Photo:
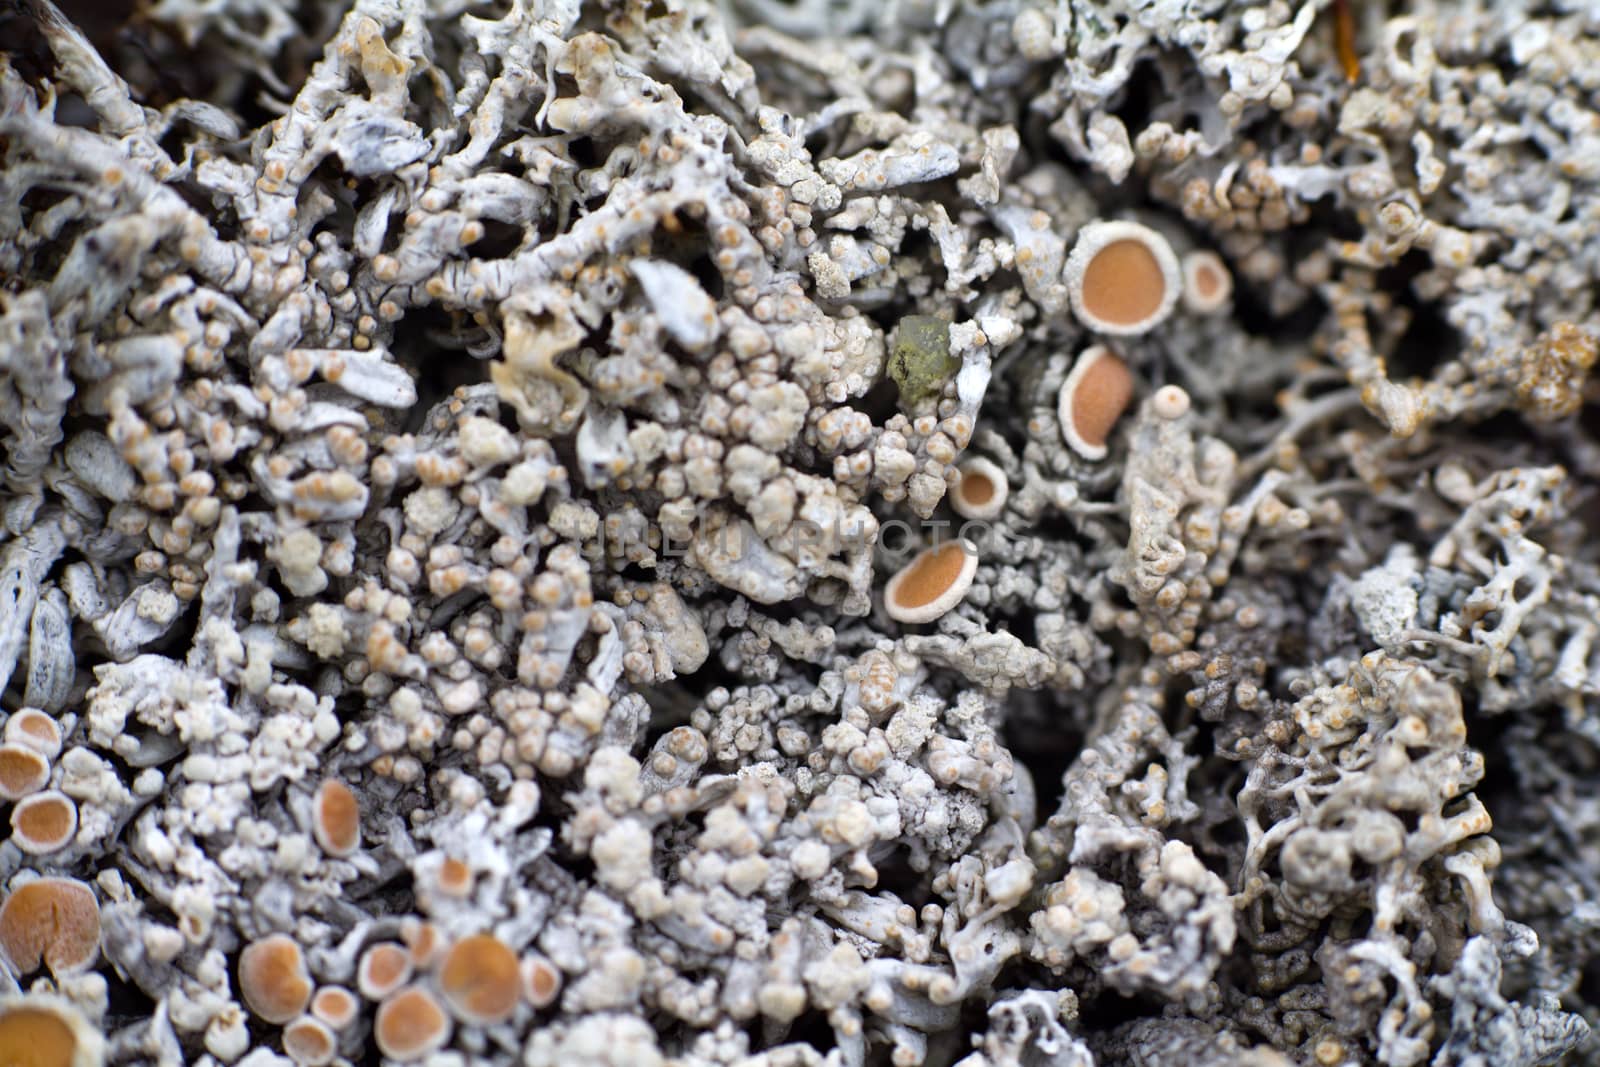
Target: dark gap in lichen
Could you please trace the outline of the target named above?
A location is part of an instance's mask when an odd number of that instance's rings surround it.
[[[489,380],[487,360],[464,357],[468,333],[476,328],[463,312],[450,311],[435,304],[411,309],[395,327],[391,350],[397,362],[411,372],[416,384],[417,402],[404,414],[403,431],[412,433],[419,429],[430,411],[459,388],[477,385]]]
[[[1515,455],[1517,461],[1529,464],[1549,462],[1555,458],[1544,452],[1536,452],[1530,449],[1530,436],[1527,422],[1518,412],[1500,411],[1489,417],[1471,423],[1472,440],[1475,447],[1470,454],[1485,471],[1493,469]]]
[[[833,154],[831,150],[832,143],[836,135],[834,127],[830,126],[820,126],[807,129],[803,144],[806,151],[812,159],[818,159],[827,158]]]
[[[539,811],[529,823],[529,828],[543,827],[551,831],[550,847],[544,856],[577,884],[589,882],[594,878],[595,866],[588,853],[577,853],[562,831],[576,810],[571,798],[582,790],[582,774],[565,779],[551,779],[540,774],[541,800]],[[665,853],[658,849],[657,856]],[[568,791],[563,791],[562,786],[568,787]]]
[[[1586,445],[1600,440],[1600,392],[1596,388],[1596,382],[1600,380],[1600,376],[1591,375],[1585,395],[1588,399],[1581,408],[1575,420],[1569,420],[1565,425],[1574,426],[1582,432],[1578,435]],[[1592,458],[1595,454],[1591,448],[1585,448],[1579,453],[1583,458],[1574,458],[1569,467],[1595,481],[1600,482],[1600,465],[1595,464]],[[1600,529],[1600,524],[1595,524],[1590,529]]]
[[[184,41],[142,15],[118,29],[112,47],[99,49],[106,61],[129,85],[133,98],[145,106],[160,108],[181,99],[206,99],[215,87],[214,83],[204,80],[209,71],[205,62]]]
[[[139,646],[141,653],[164,653],[179,661],[183,661],[194,646],[199,623],[200,604],[197,598],[184,605],[172,626],[160,640]]]
[[[1544,772],[1550,763],[1535,767],[1520,757],[1522,752],[1535,748],[1554,757],[1576,757],[1581,763],[1586,755],[1584,743],[1569,735],[1561,736],[1556,744],[1525,726],[1514,726],[1510,717],[1481,714],[1475,692],[1465,687],[1461,690],[1463,716],[1467,732],[1467,744],[1482,756],[1483,775],[1472,791],[1488,809],[1498,831],[1495,836],[1510,851],[1516,851],[1517,842],[1525,841],[1532,830],[1525,806],[1515,801],[1528,795],[1552,796],[1558,792],[1560,781]],[[1594,774],[1593,766],[1581,771],[1586,776]],[[1505,834],[1514,828],[1525,832]]]
[[[713,300],[722,301],[727,288],[727,281],[714,262],[710,237],[706,227],[704,204],[691,202],[663,215],[650,236],[650,254],[652,258],[671,262],[689,272]]]
[[[1313,296],[1286,315],[1274,314],[1266,300],[1266,295],[1258,291],[1248,280],[1237,277],[1233,297],[1233,317],[1239,328],[1248,334],[1286,346],[1302,343],[1314,335],[1326,320],[1327,308],[1323,301]]]
[[[54,80],[55,58],[33,14],[20,4],[7,4],[0,13],[0,54],[6,57],[23,80],[36,89],[41,88],[46,81]]]
[[[659,827],[656,832],[661,835],[660,847],[655,850],[653,857],[654,868],[669,883],[675,880],[674,862],[671,857],[689,852],[705,831],[706,809],[701,807],[689,811],[680,817],[675,818]],[[557,861],[580,882],[592,876],[593,870],[592,862],[585,873],[576,872],[564,861]]]
[[[708,252],[702,252],[683,265],[712,299],[719,301],[724,299],[726,288],[726,280],[717,268]]]
[[[825,1055],[836,1047],[836,1040],[834,1031],[828,1020],[827,1013],[816,1008],[804,1012],[795,1019],[788,1029],[786,1042],[798,1043],[808,1045]]]
[[[1245,780],[1245,772],[1241,769],[1220,769],[1223,761],[1214,756],[1203,761],[1189,778],[1209,782],[1205,796],[1199,798],[1203,813],[1187,836],[1208,868],[1221,877],[1231,890],[1238,888],[1238,879],[1246,849],[1247,837],[1243,822],[1238,813],[1235,799]]]
[[[731,688],[738,684],[737,678],[722,668],[714,655],[694,675],[659,685],[642,685],[635,687],[634,692],[641,696],[651,709],[651,716],[644,735],[644,751],[649,752],[660,738],[675,728],[689,724],[693,711],[704,703],[707,694],[719,685]]]
[[[373,912],[375,917],[390,916],[405,916],[415,913],[416,907],[414,876],[409,866],[396,864],[390,871],[390,877],[383,881],[370,883],[359,892],[350,892],[351,902],[359,901]]]
[[[685,114],[698,117],[708,117],[722,121],[735,128],[740,127],[745,117],[736,103],[730,98],[713,89],[721,87],[699,86],[678,76],[676,70],[656,64],[650,64],[646,70],[677,94],[679,103]],[[646,100],[657,101],[663,94],[659,94],[651,89],[644,94]]]
[[[1143,995],[1126,995],[1110,989],[1103,989],[1100,993],[1081,1002],[1078,1021],[1092,1049],[1096,1050],[1098,1055],[1105,1055],[1104,1050],[1096,1047],[1102,1043],[1095,1040],[1096,1036],[1107,1035],[1119,1027],[1141,1019],[1162,1017],[1164,1004],[1154,997]]]
[[[1149,125],[1151,113],[1156,105],[1166,102],[1171,98],[1165,87],[1158,56],[1154,55],[1148,59],[1142,59],[1134,66],[1116,99],[1108,111],[1122,121],[1128,131],[1137,131]]]
[[[1000,737],[1016,763],[1026,767],[1034,783],[1037,821],[1041,824],[1057,811],[1064,792],[1064,776],[1082,751],[1086,735],[1081,725],[1063,713],[1061,699],[1053,692],[1012,689],[1007,697],[999,729]],[[1068,700],[1082,701],[1082,695],[1073,693]]]
[[[898,410],[898,389],[893,381],[885,375],[869,389],[864,396],[854,401],[854,406],[868,415],[875,425],[881,425]]]
[[[949,1055],[935,1062],[930,1055],[930,1062],[949,1064],[955,1062],[979,1044],[990,1031],[989,1010],[992,994],[972,993],[961,1002],[959,1029],[956,1033],[937,1033],[930,1035],[930,1054],[937,1043],[948,1045],[958,1033],[960,1046]],[[1022,961],[1014,957],[1002,966],[991,985],[994,990],[1006,990],[1020,988],[1038,988],[1042,983],[1038,975],[1026,973],[1039,969],[1020,965]]]
[[[1395,295],[1396,311],[1390,314],[1406,314],[1410,320],[1386,361],[1388,376],[1394,381],[1405,382],[1411,379],[1429,380],[1440,365],[1458,357],[1463,348],[1460,334],[1448,323],[1437,305],[1420,297],[1415,291],[1414,284],[1419,275],[1432,267],[1431,256],[1419,250],[1413,250],[1402,257],[1398,263],[1379,272],[1376,281],[1376,291]]]
[[[1038,641],[1035,624],[1036,614],[1031,611],[1019,611],[995,618],[994,630],[1009,633],[1030,648],[1036,646]]]
[[[926,300],[930,294],[944,294],[949,267],[944,263],[937,244],[925,228],[913,228],[907,230],[897,249],[891,251],[896,260],[922,260],[928,267],[928,272],[923,280],[929,287],[929,294],[911,294],[919,301]],[[942,200],[951,201],[954,197],[943,197]],[[960,210],[957,202],[957,210],[950,213],[955,214]]]
[[[172,160],[181,160],[184,155],[184,148],[188,135],[193,132],[186,123],[179,121],[171,124],[161,136],[157,142],[160,147]]]
[[[878,894],[891,893],[901,901],[918,910],[933,899],[928,871],[918,871],[912,862],[909,850],[902,845],[895,844],[883,857],[874,856],[871,861],[878,874],[878,881],[871,891]]]
[[[1185,795],[1201,809],[1198,815],[1187,821],[1174,823],[1166,829],[1171,838],[1189,844],[1203,865],[1232,888],[1242,852],[1237,846],[1246,838],[1233,800],[1243,775],[1226,756],[1221,740],[1232,735],[1225,727],[1248,714],[1230,703],[1226,720],[1204,719],[1192,711],[1181,693],[1190,683],[1172,678],[1168,683],[1165,715],[1169,731],[1180,741],[1185,752],[1197,754],[1200,761],[1185,773]]]
[[[576,136],[567,141],[566,146],[568,157],[580,171],[596,167],[604,159],[604,154],[600,152],[599,147],[593,139],[587,136]],[[576,88],[574,84],[573,89],[576,95]]]
[[[410,105],[409,109],[413,116],[421,119],[430,126],[441,127],[450,121],[450,102],[442,98],[434,80],[422,74],[416,74],[409,78],[406,86]]]
[[[492,218],[481,218],[477,220],[483,228],[483,236],[464,249],[473,257],[485,260],[497,260],[509,258],[522,246],[528,231],[528,227]]]
[[[881,330],[887,348],[892,348],[892,337],[905,311],[902,306],[882,303],[873,306],[859,309],[871,322]]]
[[[352,1067],[383,1067],[386,1061],[374,1042],[369,1040],[360,1043],[360,1052],[358,1056],[350,1060]]]
[[[56,124],[65,127],[78,127],[99,132],[99,117],[90,107],[84,98],[73,92],[62,90],[56,101]]]

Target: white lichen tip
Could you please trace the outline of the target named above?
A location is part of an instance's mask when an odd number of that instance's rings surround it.
[[[926,548],[889,580],[885,592],[885,606],[890,618],[902,623],[915,624],[931,622],[939,618],[958,604],[971,586],[978,562],[977,549],[970,541],[964,539]]]
[[[950,495],[951,507],[964,518],[978,520],[992,520],[1001,514],[1009,494],[1009,483],[1004,473],[996,464],[982,457],[972,457],[961,463],[958,469],[962,478]]]
[[[1182,298],[1185,309],[1193,314],[1212,314],[1226,308],[1233,292],[1233,281],[1231,273],[1220,256],[1211,250],[1197,250],[1187,253],[1182,260]]]
[[[1094,345],[1080,355],[1062,386],[1058,398],[1058,414],[1064,439],[1071,448],[1086,459],[1097,461],[1106,457],[1108,440],[1112,429],[1132,398],[1134,391],[1134,378],[1126,363],[1104,345]]]
[[[1144,334],[1169,316],[1178,300],[1182,282],[1179,262],[1168,241],[1155,230],[1136,222],[1120,220],[1091,222],[1081,230],[1062,274],[1074,313],[1085,326],[1102,334],[1124,336]]]
[[[1166,385],[1157,390],[1150,400],[1151,409],[1156,416],[1169,421],[1176,420],[1187,414],[1191,406],[1191,399],[1187,391],[1177,385]]]

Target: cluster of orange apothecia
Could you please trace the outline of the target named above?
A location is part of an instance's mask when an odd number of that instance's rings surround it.
[[[71,844],[78,827],[78,810],[73,800],[60,791],[46,788],[50,781],[53,763],[63,747],[60,727],[50,715],[29,707],[18,712],[6,721],[0,751],[0,798],[12,804],[10,819],[10,839],[25,854],[40,856],[57,852]]]
[[[98,958],[101,928],[99,905],[93,890],[83,882],[67,878],[43,877],[17,885],[0,904],[0,955],[13,974],[25,976],[43,967],[58,979],[87,970]],[[67,1000],[49,995],[32,994],[12,999],[0,999],[0,1062],[10,1067],[89,1067],[101,1061],[102,1039]]]
[[[1232,277],[1220,256],[1208,250],[1191,251],[1180,259],[1165,236],[1141,223],[1122,220],[1093,222],[1081,230],[1063,273],[1074,314],[1090,330],[1111,338],[1143,335],[1165,320],[1179,303],[1192,314],[1213,314],[1226,308],[1232,294]],[[1058,414],[1063,440],[1079,457],[1096,463],[1108,455],[1111,432],[1137,392],[1137,381],[1126,361],[1107,344],[1092,344],[1077,357],[1058,394]],[[892,620],[909,624],[933,622],[959,604],[972,584],[978,567],[978,546],[963,539],[926,548],[890,579],[885,590],[885,610]],[[949,495],[952,508],[965,519],[987,521],[999,518],[1009,494],[1009,482],[999,465],[976,455],[959,465],[960,479]],[[1166,386],[1155,395],[1158,414],[1175,419],[1188,409],[1188,397],[1177,386]]]
[[[0,905],[0,957],[14,975],[29,975],[42,967],[58,978],[87,970],[98,958],[101,929],[99,903],[91,886],[71,878],[41,877],[15,883]],[[23,854],[46,857],[70,846],[78,828],[77,804],[62,791],[47,788],[64,740],[56,720],[40,710],[26,707],[7,718],[0,743],[0,799],[11,804],[9,839]],[[64,998],[38,994],[0,1000],[0,1063],[10,1067],[82,1067],[100,1062],[101,1040],[76,1009]]]
[[[469,935],[447,944],[434,924],[412,917],[402,923],[402,941],[378,941],[365,948],[358,965],[354,992],[339,985],[315,986],[299,943],[285,934],[273,934],[253,942],[240,954],[239,989],[249,1010],[264,1021],[283,1026],[283,1049],[296,1063],[317,1067],[331,1062],[363,1016],[362,1001],[376,1003],[371,1038],[384,1056],[399,1063],[418,1059],[445,1046],[456,1024],[490,1026],[510,1019],[522,1001],[537,1009],[552,1004],[562,985],[561,973],[541,956],[532,953],[521,958],[501,940],[488,932]]]
[[[520,955],[492,933],[475,933],[451,940],[433,922],[410,916],[401,922],[399,940],[381,940],[365,946],[356,969],[354,990],[335,984],[317,985],[300,944],[287,934],[271,934],[253,941],[241,951],[238,967],[239,992],[250,1011],[264,1022],[283,1026],[282,1049],[299,1065],[321,1067],[364,1041],[364,1002],[377,1005],[371,1019],[371,1040],[385,1058],[402,1063],[420,1059],[448,1044],[456,1025],[491,1026],[509,1020],[522,1002],[537,1010],[552,1004],[562,988],[562,973],[548,960],[533,951]],[[330,779],[318,787],[313,806],[313,836],[328,854],[347,857],[360,847],[360,808],[355,794],[344,784]],[[466,863],[450,857],[440,867],[434,879],[438,893],[464,899],[473,890],[474,874]]]
[[[1064,272],[1076,317],[1094,332],[1114,338],[1143,335],[1165,320],[1179,302],[1192,314],[1210,315],[1225,309],[1232,295],[1232,277],[1221,257],[1208,250],[1191,251],[1180,260],[1165,237],[1152,228],[1130,221],[1095,222],[1082,230]],[[1107,456],[1109,435],[1136,392],[1136,380],[1126,362],[1109,345],[1095,344],[1081,352],[1059,393],[1058,412],[1065,443],[1086,460],[1097,461]]]
[[[288,934],[269,934],[245,945],[238,959],[238,991],[248,1009],[262,1021],[282,1026],[282,1050],[298,1064],[320,1067],[365,1042],[363,1000],[377,1005],[371,1021],[371,1038],[385,1058],[402,1062],[418,1059],[446,1045],[456,1024],[486,1026],[509,1020],[522,1002],[537,1010],[554,1002],[564,984],[560,970],[536,951],[519,954],[493,934],[479,932],[451,940],[428,920],[411,916],[401,923],[399,940],[369,944],[359,959],[354,992],[337,984],[316,984],[300,944]],[[40,877],[16,886],[0,904],[0,957],[15,975],[29,975],[43,968],[58,979],[87,970],[98,959],[101,934],[100,906],[92,886],[68,877]],[[36,994],[0,1001],[0,1063],[10,1067],[88,1067],[101,1061],[101,1040],[76,1009],[63,998]],[[312,835],[330,856],[347,857],[360,847],[360,805],[355,793],[343,783],[329,778],[317,788],[312,807]],[[447,858],[434,877],[437,892],[460,900],[469,896],[475,883],[472,869],[459,859]],[[0,777],[8,788],[38,779],[37,766],[15,752],[37,750],[8,743],[0,755]],[[59,747],[59,737],[28,715],[17,715],[8,723],[7,739],[25,732]]]

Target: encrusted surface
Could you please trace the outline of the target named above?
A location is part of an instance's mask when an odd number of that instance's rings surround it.
[[[0,22],[0,664],[8,801],[49,791],[77,810],[67,844],[0,843],[0,898],[43,876],[76,907],[73,943],[43,921],[5,935],[49,966],[0,977],[0,1011],[55,1013],[91,1062],[276,1064],[410,1049],[440,1067],[1254,1064],[1512,1065],[1599,1060],[1600,974],[1600,454],[1590,378],[1600,337],[1600,8],[1573,0],[1500,4],[1005,2],[374,0],[157,0],[71,8],[27,0]],[[1215,251],[1234,279],[1231,307],[1188,298],[1146,335],[1101,339],[1075,320],[1065,271],[1078,233],[1096,220],[1140,222],[1180,256]],[[1136,395],[1094,460],[1063,440],[1059,395],[1077,356],[1103,341],[1129,366]],[[959,604],[929,624],[894,622],[883,586],[922,546],[961,535],[978,549],[977,575]],[[985,459],[1008,488],[1000,515],[963,524],[946,495],[969,458]],[[249,945],[285,948],[240,991]],[[393,982],[357,972],[380,944]]]

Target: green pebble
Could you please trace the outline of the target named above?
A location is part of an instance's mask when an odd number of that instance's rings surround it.
[[[950,328],[948,322],[935,316],[913,315],[901,319],[896,329],[888,369],[899,390],[901,407],[908,415],[923,409],[941,395],[945,384],[961,369],[962,361],[949,352]]]

